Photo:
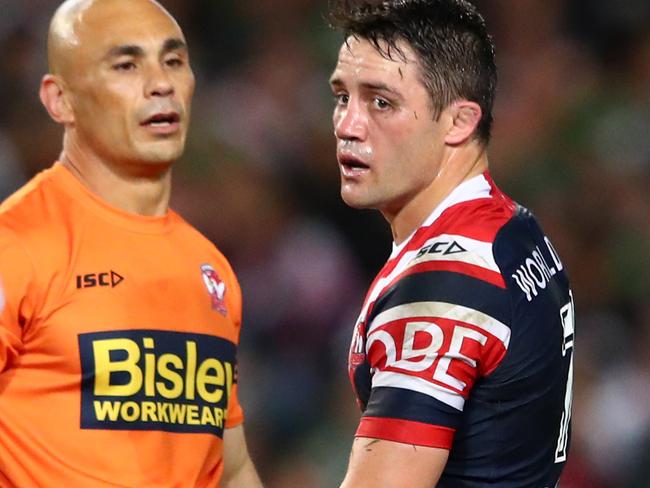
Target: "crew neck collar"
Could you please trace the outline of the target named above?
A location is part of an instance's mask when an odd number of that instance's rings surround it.
[[[102,199],[87,187],[61,162],[57,160],[50,170],[51,179],[63,188],[78,204],[82,205],[97,216],[118,226],[134,232],[147,234],[156,233],[163,233],[170,230],[170,226],[174,218],[174,212],[168,209],[165,215],[159,216],[147,216],[128,212],[113,206]]]
[[[425,220],[402,242],[398,246],[394,241],[391,256],[396,256],[411,240],[415,234],[420,228],[431,226],[441,215],[446,210],[452,206],[462,202],[489,197],[492,189],[490,182],[489,171],[473,177],[461,183],[437,206],[433,210]]]

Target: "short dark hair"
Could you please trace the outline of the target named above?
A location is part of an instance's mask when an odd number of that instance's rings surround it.
[[[464,0],[331,0],[328,21],[332,27],[343,32],[346,39],[350,36],[369,40],[384,57],[393,59],[393,51],[403,58],[404,54],[396,44],[401,40],[406,41],[419,58],[422,81],[429,93],[435,117],[439,117],[443,109],[456,100],[462,98],[478,103],[482,111],[482,118],[477,127],[476,136],[484,145],[489,142],[493,120],[492,111],[497,79],[494,44],[487,30],[484,19],[474,5]]]

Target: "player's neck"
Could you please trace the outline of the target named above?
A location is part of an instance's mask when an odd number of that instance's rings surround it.
[[[155,171],[141,172],[129,171],[122,165],[104,161],[100,157],[82,150],[74,144],[64,144],[64,149],[60,158],[61,163],[69,169],[88,189],[109,205],[129,213],[147,216],[161,216],[166,214],[168,210],[171,188],[171,166],[160,167]]]
[[[485,172],[488,168],[488,161],[486,149],[476,144],[459,148],[451,148],[446,154],[438,169],[436,176],[429,185],[394,212],[382,211],[385,218],[390,223],[394,242],[398,245],[408,238],[444,200],[457,187],[462,183]]]

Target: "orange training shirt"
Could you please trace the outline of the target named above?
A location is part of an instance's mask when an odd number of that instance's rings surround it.
[[[140,217],[110,207],[85,188],[64,166],[57,162],[0,205],[0,487],[217,487],[223,470],[223,430],[244,422],[236,391],[236,353],[241,321],[241,292],[235,276],[224,256],[206,239],[172,211],[162,217]]]

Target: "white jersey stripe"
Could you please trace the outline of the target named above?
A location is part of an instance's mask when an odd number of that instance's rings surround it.
[[[398,320],[413,317],[433,317],[454,320],[475,326],[487,332],[501,341],[506,349],[508,349],[511,332],[509,327],[498,320],[480,311],[459,305],[445,302],[414,302],[397,306],[383,312],[376,316],[368,329],[367,336],[370,337],[375,330],[388,323]]]
[[[372,388],[381,387],[390,387],[410,390],[418,392],[434,398],[462,412],[464,406],[465,400],[461,394],[437,384],[433,383],[422,378],[405,374],[388,371],[376,371],[372,378]]]

